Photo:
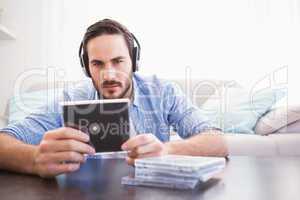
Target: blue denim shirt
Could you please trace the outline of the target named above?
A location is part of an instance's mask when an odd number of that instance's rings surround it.
[[[171,130],[176,131],[182,138],[186,138],[212,128],[207,120],[202,115],[200,110],[191,103],[186,97],[178,86],[173,83],[161,80],[154,76],[145,77],[135,73],[133,77],[134,97],[129,109],[131,123],[137,134],[146,133],[153,134],[162,141],[165,142],[169,140]],[[34,112],[21,121],[11,124],[0,130],[1,132],[5,132],[26,143],[31,144],[39,144],[45,132],[58,128],[63,126],[62,114],[62,110],[59,104],[60,101],[96,100],[98,95],[91,80],[87,79],[74,88],[65,89],[60,98],[54,100],[40,109],[39,112]]]

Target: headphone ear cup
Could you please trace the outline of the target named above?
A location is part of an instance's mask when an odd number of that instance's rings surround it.
[[[83,48],[83,41],[80,45],[79,50],[79,57],[82,70],[87,77],[91,77],[88,67],[88,56],[84,53]]]
[[[85,73],[87,77],[91,77],[91,75],[89,69],[88,57],[87,54],[83,53],[82,58],[84,67],[83,65],[84,74]]]
[[[133,72],[139,71],[138,70],[138,63],[139,57],[138,53],[139,55],[138,49],[139,48],[135,47],[133,49],[133,56],[132,54],[133,58],[132,60],[133,64],[132,62],[133,68]]]

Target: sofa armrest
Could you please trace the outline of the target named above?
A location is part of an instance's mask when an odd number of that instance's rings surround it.
[[[266,137],[268,137],[270,138],[276,143],[278,154],[282,156],[300,156],[300,133],[275,133],[270,135]]]
[[[224,135],[229,151],[229,156],[300,156],[300,133],[276,133],[266,136],[251,134],[236,134],[226,133]],[[175,140],[182,139],[178,135],[174,134],[175,135],[171,135],[171,140]]]
[[[274,156],[278,154],[275,141],[271,138],[269,136],[265,136],[249,134],[233,134],[228,133],[224,134],[225,139],[228,146],[229,154],[229,156]]]

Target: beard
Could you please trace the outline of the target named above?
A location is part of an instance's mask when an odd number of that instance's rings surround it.
[[[133,93],[133,87],[132,74],[130,74],[130,78],[129,81],[125,81],[124,85],[125,87],[121,93],[119,95],[115,96],[106,96],[103,92],[102,93],[100,88],[104,88],[102,87],[106,85],[111,85],[115,84],[119,85],[120,88],[122,88],[123,84],[119,82],[115,81],[109,81],[111,82],[105,81],[101,82],[100,85],[97,84],[93,78],[92,80],[93,84],[98,94],[100,99],[113,99],[124,98],[126,97],[131,98],[131,94]]]

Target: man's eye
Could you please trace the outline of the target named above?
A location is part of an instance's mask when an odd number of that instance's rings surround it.
[[[119,59],[114,62],[116,63],[122,63],[124,61],[120,59]]]
[[[92,65],[95,66],[99,66],[102,65],[98,62],[93,62]]]

